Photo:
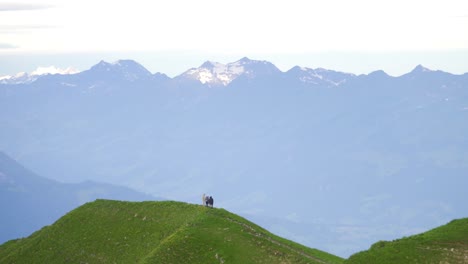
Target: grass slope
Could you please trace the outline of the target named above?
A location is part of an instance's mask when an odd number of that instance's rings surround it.
[[[238,216],[221,209],[212,209],[201,206],[169,201],[159,202],[126,202],[103,200],[98,200],[79,207],[66,215],[50,226],[46,227],[24,239],[10,241],[0,246],[0,263],[342,263],[343,259],[315,249],[311,249],[273,235],[260,227]]]
[[[388,263],[468,263],[468,218],[454,220],[447,224],[418,235],[407,237],[390,242],[386,241],[380,241],[371,246],[369,250],[357,253],[351,256],[345,263],[379,263],[383,264]]]

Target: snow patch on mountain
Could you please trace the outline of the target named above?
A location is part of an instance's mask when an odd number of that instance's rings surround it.
[[[60,75],[69,74],[75,74],[80,72],[76,69],[72,67],[69,67],[65,69],[58,68],[54,66],[49,66],[47,67],[39,67],[34,71],[30,74],[34,76],[35,75],[37,76],[49,74],[62,74]]]
[[[289,70],[287,74],[293,75],[297,78],[302,82],[308,84],[325,84],[329,86],[339,86],[346,82],[349,79],[356,77],[354,74],[345,73],[328,70],[321,68],[314,69],[305,67],[296,66]]]
[[[0,76],[0,84],[26,84],[31,83],[35,81],[40,77],[45,75],[54,74],[67,75],[79,73],[80,71],[72,67],[70,67],[63,69],[53,66],[46,67],[39,67],[30,74],[26,72],[21,72],[14,75]]]
[[[226,86],[239,76],[244,73],[244,67],[237,63],[222,64],[222,63],[208,61],[197,68],[193,68],[182,74],[182,76],[197,80],[204,84],[220,84]]]
[[[257,74],[280,73],[280,71],[272,64],[266,61],[261,61],[251,60],[245,57],[238,61],[226,64],[215,62],[207,61],[197,68],[192,68],[179,76],[179,78],[186,78],[188,79],[197,80],[203,84],[218,85],[226,86],[239,77],[243,75],[252,78]]]
[[[313,69],[308,68],[304,67],[299,67],[299,68],[303,73],[303,74],[300,78],[301,81],[305,83],[317,83],[317,81],[322,80],[323,80],[323,76],[319,74]]]

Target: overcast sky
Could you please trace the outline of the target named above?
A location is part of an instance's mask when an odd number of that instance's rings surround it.
[[[410,70],[418,64],[455,73],[468,72],[468,0],[423,1],[400,0],[386,1],[364,0],[329,0],[325,1],[297,0],[266,1],[254,0],[173,0],[169,1],[117,0],[112,1],[84,0],[6,1],[0,0],[0,75],[11,74],[21,70],[30,71],[39,66],[55,65],[61,67],[73,66],[83,71],[100,60],[135,59],[153,72],[163,72],[173,76],[191,67],[200,66],[206,59],[227,63],[247,56],[253,59],[269,60],[285,71],[296,65],[315,68],[322,67],[357,73],[366,73],[380,68],[395,76]]]

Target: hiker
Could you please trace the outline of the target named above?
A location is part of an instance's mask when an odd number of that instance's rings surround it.
[[[205,193],[203,193],[202,198],[202,205],[204,205],[205,204],[206,206],[206,198]]]
[[[213,208],[214,200],[212,196],[210,196],[209,199],[209,205],[212,209]]]
[[[205,196],[205,206],[208,206],[209,204],[209,196]]]

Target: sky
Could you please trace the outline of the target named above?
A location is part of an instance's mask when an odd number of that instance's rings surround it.
[[[52,65],[64,68],[71,66],[83,71],[102,60],[134,59],[153,72],[161,72],[173,77],[192,67],[197,67],[207,60],[229,63],[246,56],[252,59],[268,60],[284,71],[296,65],[313,68],[320,67],[359,74],[381,69],[392,75],[402,75],[420,64],[432,69],[438,69],[458,74],[468,72],[468,1],[464,0],[394,0],[390,1],[360,0],[329,0],[325,1],[305,0],[196,0],[147,1],[143,0],[122,1],[79,0],[9,1],[0,0],[0,76]]]

